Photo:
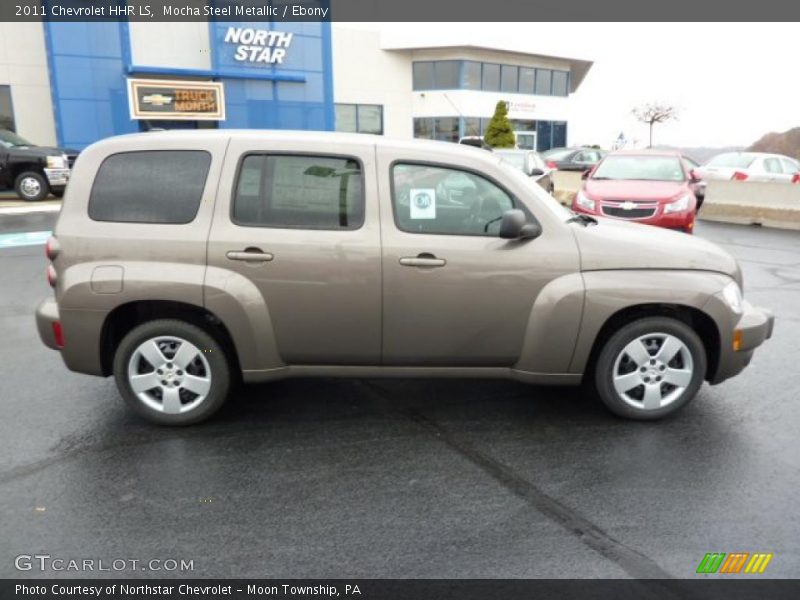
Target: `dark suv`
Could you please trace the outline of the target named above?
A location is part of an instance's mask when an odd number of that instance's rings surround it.
[[[0,129],[0,188],[13,188],[20,198],[27,201],[41,201],[50,193],[57,197],[62,197],[70,175],[71,166],[78,152],[49,147],[38,146],[29,142],[14,132]]]

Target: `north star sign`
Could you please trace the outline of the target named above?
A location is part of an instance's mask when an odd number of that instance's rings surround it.
[[[293,38],[293,34],[277,31],[237,27],[228,27],[224,39],[224,43],[236,45],[234,60],[240,62],[274,64],[282,64]]]

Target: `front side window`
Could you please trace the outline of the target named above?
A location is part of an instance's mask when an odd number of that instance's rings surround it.
[[[392,168],[393,191],[392,198],[396,225],[400,230],[411,233],[490,236],[497,236],[504,213],[514,207],[514,202],[509,194],[488,179],[474,173],[457,169],[428,165],[400,163]]]
[[[15,131],[15,121],[10,86],[6,85],[0,85],[0,130],[4,130]]]
[[[767,158],[764,162],[765,168],[767,172],[776,174],[778,173],[782,173],[782,171],[779,160],[775,158]]]
[[[361,164],[352,158],[315,156],[251,154],[245,157],[241,165],[234,196],[232,218],[239,225],[281,228],[348,230],[359,229],[364,222],[364,198]]]
[[[90,196],[88,210],[91,219],[98,221],[163,224],[183,224],[191,222],[197,214],[211,161],[209,152],[193,150],[168,150],[164,151],[139,151],[114,154],[104,160],[97,173]]]
[[[797,162],[790,159],[786,159],[782,158],[781,163],[783,168],[783,172],[787,174],[792,174],[796,173],[800,170],[800,166]]]

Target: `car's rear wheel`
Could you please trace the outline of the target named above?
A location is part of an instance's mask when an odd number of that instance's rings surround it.
[[[622,327],[607,340],[597,359],[594,376],[596,389],[602,401],[613,412],[622,417],[640,420],[651,420],[664,417],[677,411],[692,400],[701,386],[705,376],[707,360],[704,346],[697,333],[681,320],[665,317],[646,317],[629,323]]]
[[[43,174],[32,171],[28,171],[20,174],[15,180],[15,192],[22,200],[29,201],[40,201],[47,197],[49,190],[49,185],[47,180]]]
[[[124,400],[139,414],[156,423],[170,425],[187,425],[197,423],[211,417],[224,403],[230,390],[230,367],[222,347],[212,336],[198,326],[178,320],[166,319],[147,322],[136,327],[123,338],[115,353],[113,369],[118,388]]]

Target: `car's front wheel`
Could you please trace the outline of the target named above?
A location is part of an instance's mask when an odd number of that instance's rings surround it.
[[[29,201],[40,201],[46,198],[49,192],[49,183],[43,174],[33,171],[28,171],[20,174],[15,180],[15,191],[22,200]]]
[[[597,358],[594,375],[596,391],[608,409],[620,416],[640,420],[651,420],[664,417],[675,412],[690,402],[698,391],[705,377],[707,360],[704,346],[696,332],[683,321],[667,317],[649,317],[636,320],[623,326],[608,339]]]
[[[187,425],[197,423],[210,417],[222,406],[228,396],[230,385],[230,368],[222,346],[208,333],[196,325],[177,320],[165,319],[151,321],[137,326],[125,336],[118,346],[114,357],[113,370],[118,388],[124,400],[139,414],[156,423],[170,425]]]

